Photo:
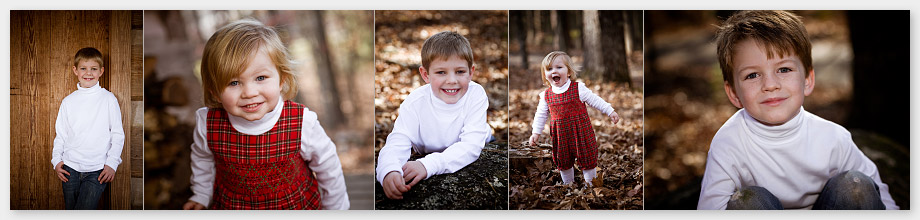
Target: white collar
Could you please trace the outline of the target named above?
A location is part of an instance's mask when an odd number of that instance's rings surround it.
[[[551,84],[553,94],[554,93],[559,94],[563,93],[567,91],[572,82],[572,81],[570,78],[566,83],[559,87],[555,87],[557,86]]]
[[[804,108],[800,106],[800,109],[792,119],[780,125],[771,126],[763,124],[755,119],[745,110],[743,112],[744,122],[749,131],[753,134],[752,137],[759,141],[764,141],[760,143],[784,143],[795,140],[799,136],[802,129],[805,117],[804,114]]]
[[[98,82],[89,88],[85,88],[79,85],[81,84],[78,81],[77,86],[78,90],[76,91],[83,93],[90,93],[99,91],[102,89],[100,85],[99,87],[99,82]]]
[[[228,114],[228,117],[233,128],[242,133],[250,135],[257,135],[262,134],[272,129],[279,119],[284,106],[284,102],[283,98],[279,95],[279,100],[273,110],[267,113],[260,119],[254,121],[250,121],[245,119],[241,117],[235,116]]]

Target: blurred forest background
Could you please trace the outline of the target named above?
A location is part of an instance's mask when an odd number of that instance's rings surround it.
[[[642,11],[510,11],[510,61],[512,82],[510,86],[510,166],[509,173],[511,177],[510,209],[643,209],[643,88]],[[549,88],[543,84],[542,61],[547,53],[558,50],[566,52],[573,58],[578,74],[576,81],[581,81],[592,91],[611,104],[622,119],[613,126],[611,119],[596,109],[587,107],[598,142],[598,179],[603,181],[592,188],[584,188],[584,181],[580,170],[576,170],[576,188],[568,188],[562,185],[561,176],[553,164],[551,152],[552,147],[548,131],[544,131],[537,146],[531,146],[528,142],[532,130],[531,125],[539,100],[539,93]]]
[[[336,145],[344,173],[352,209],[373,209],[373,155],[371,151],[373,136],[371,115],[373,68],[373,11],[144,11],[144,25],[148,27],[144,33],[145,134],[144,138],[145,180],[145,209],[180,209],[192,194],[189,186],[190,168],[190,146],[193,142],[193,130],[195,126],[195,110],[204,107],[199,68],[204,45],[215,31],[226,24],[243,18],[254,18],[269,26],[275,27],[292,57],[298,64],[298,93],[294,101],[304,104],[318,115],[323,128]]]
[[[487,120],[493,131],[494,141],[486,145],[477,161],[453,174],[435,176],[421,182],[401,200],[390,200],[386,198],[379,183],[374,183],[378,193],[375,197],[377,209],[507,209],[507,196],[508,72],[508,23],[507,11],[375,11],[375,66],[377,74],[375,80],[375,156],[384,145],[398,115],[399,106],[412,90],[426,84],[418,71],[421,61],[421,48],[427,38],[442,31],[455,31],[469,39],[473,52],[476,71],[471,80],[483,86],[489,98]],[[457,185],[455,181],[481,174],[488,174],[485,181],[479,181],[474,184]]]
[[[796,11],[803,19],[811,41],[816,81],[814,92],[805,99],[804,106],[806,110],[849,129],[857,146],[878,166],[883,182],[889,185],[891,195],[902,209],[909,209],[909,128],[906,122],[909,116],[909,108],[904,100],[909,100],[907,81],[900,84],[892,83],[892,79],[909,78],[909,20],[907,11]],[[647,130],[645,138],[650,143],[646,157],[646,209],[696,209],[709,146],[715,133],[728,118],[738,110],[728,100],[725,94],[714,42],[716,27],[734,11],[645,11],[646,60],[651,61],[645,66]]]

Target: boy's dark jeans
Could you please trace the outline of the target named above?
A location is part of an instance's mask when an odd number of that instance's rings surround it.
[[[828,180],[812,208],[816,210],[846,210],[869,209],[886,209],[885,205],[882,203],[878,187],[871,178],[860,172],[856,171],[846,171],[835,176]],[[778,199],[771,193],[763,187],[755,186],[747,186],[736,192],[732,197],[728,203],[727,209],[732,210],[776,210],[783,209],[782,205]]]
[[[62,183],[65,205],[65,210],[92,210],[96,209],[99,200],[107,184],[108,183],[100,183],[98,180],[101,170],[89,172],[79,172],[64,164],[62,168],[71,174],[68,177],[68,181]]]

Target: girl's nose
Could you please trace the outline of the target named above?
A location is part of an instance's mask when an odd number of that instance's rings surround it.
[[[248,85],[244,85],[243,88],[243,90],[241,94],[242,97],[247,98],[256,96],[258,93],[257,87],[256,86]]]

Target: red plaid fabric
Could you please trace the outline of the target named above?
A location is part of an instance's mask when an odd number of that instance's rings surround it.
[[[597,155],[597,146],[594,131],[589,118],[586,108],[585,103],[580,100],[577,82],[572,82],[567,92],[556,94],[551,91],[551,88],[546,90],[545,97],[550,113],[550,134],[553,145],[553,160],[559,170],[564,170],[572,168],[577,159],[578,165],[580,169],[591,169],[596,167]]]
[[[207,121],[207,137],[208,147],[214,153],[216,172],[212,209],[319,209],[321,200],[317,182],[311,170],[300,154],[301,134],[304,106],[290,101],[286,101],[279,120],[272,129],[262,135],[248,135],[235,130],[230,123],[227,113],[224,109],[209,109]]]

